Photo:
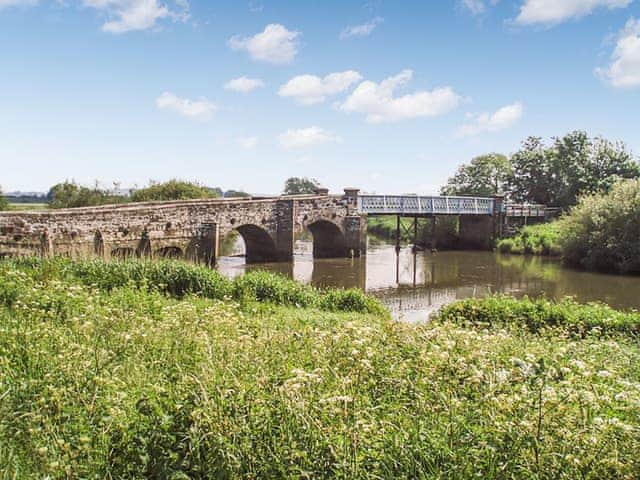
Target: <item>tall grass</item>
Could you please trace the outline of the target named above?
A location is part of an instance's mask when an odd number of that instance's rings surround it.
[[[48,277],[43,266],[2,264],[0,278],[0,478],[215,479],[293,479],[308,478],[377,479],[417,478],[562,479],[640,478],[640,351],[636,342],[623,335],[610,338],[566,335],[561,328],[534,334],[523,328],[495,326],[469,329],[449,321],[418,325],[398,323],[384,316],[358,313],[338,313],[264,303],[221,301],[193,295],[178,298],[130,283],[108,289],[78,281],[76,274],[62,275],[54,267]],[[287,297],[271,282],[242,287],[243,294]]]
[[[560,226],[558,222],[546,223],[522,227],[513,238],[505,238],[498,240],[496,248],[501,253],[526,254],[558,256],[561,255],[560,238]]]
[[[589,304],[580,304],[568,299],[558,302],[542,299],[517,299],[507,296],[495,296],[482,299],[469,299],[458,301],[442,308],[435,317],[441,321],[453,322],[465,326],[496,326],[501,327],[510,326],[524,329],[536,333],[549,328],[559,328],[572,334],[585,335],[595,332],[602,334],[623,334],[640,339],[640,313],[618,311],[604,304],[593,303]]]
[[[262,271],[254,271],[232,279],[228,279],[216,271],[206,267],[170,260],[147,261],[139,260],[115,261],[89,260],[72,260],[64,258],[45,259],[33,257],[0,262],[0,269],[20,268],[36,279],[61,279],[107,290],[127,286],[155,290],[179,298],[189,295],[196,295],[211,299],[233,299],[244,302],[267,302],[275,304],[317,308],[332,311],[349,311],[387,315],[387,310],[379,301],[357,289],[341,290],[321,290],[300,283],[281,275]]]

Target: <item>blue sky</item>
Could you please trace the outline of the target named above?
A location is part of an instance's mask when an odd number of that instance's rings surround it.
[[[558,0],[346,1],[49,0],[0,0],[0,182],[5,190],[44,190],[65,178],[91,185],[97,179],[106,187],[117,181],[124,187],[177,177],[229,189],[243,189],[256,193],[278,193],[288,176],[312,176],[335,192],[350,184],[366,191],[393,193],[435,193],[460,164],[489,151],[512,153],[528,134],[550,138],[578,128],[624,142],[636,153],[640,152],[640,0]]]

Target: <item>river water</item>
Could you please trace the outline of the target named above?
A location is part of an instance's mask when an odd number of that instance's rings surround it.
[[[597,274],[564,268],[557,259],[542,257],[500,254],[478,251],[412,252],[410,247],[403,247],[397,256],[393,246],[383,243],[369,246],[367,257],[351,259],[313,259],[310,242],[298,241],[294,261],[289,263],[245,265],[243,257],[221,257],[218,268],[224,275],[235,276],[250,270],[260,269],[283,273],[297,280],[320,287],[358,287],[381,299],[388,307],[396,318],[415,322],[427,320],[429,315],[441,307],[458,299],[483,297],[495,293],[502,293],[517,296],[544,296],[556,300],[570,295],[580,302],[600,301],[621,309],[640,309],[640,277]]]

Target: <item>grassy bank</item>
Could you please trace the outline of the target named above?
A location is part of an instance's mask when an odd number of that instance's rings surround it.
[[[496,247],[500,253],[528,254],[558,256],[562,254],[562,250],[560,244],[560,224],[557,222],[553,222],[522,227],[513,238],[504,238],[499,240]]]
[[[104,290],[130,286],[140,289],[151,289],[178,298],[193,295],[216,300],[235,300],[243,303],[258,302],[269,302],[274,304],[333,311],[350,311],[364,313],[384,314],[386,310],[381,303],[357,289],[337,290],[320,290],[277,274],[257,270],[230,280],[211,268],[170,260],[145,261],[135,260],[106,262],[101,260],[72,260],[64,258],[45,259],[33,257],[23,259],[8,260],[0,265],[0,270],[17,269],[36,279],[57,280],[80,284]]]
[[[62,275],[59,268],[2,263],[0,273],[0,471],[5,478],[258,478],[389,478],[638,478],[640,355],[637,343],[626,331],[613,331],[610,337],[570,335],[562,326],[536,333],[508,324],[459,323],[457,318],[443,318],[431,324],[413,325],[394,322],[383,314],[336,312],[276,305],[280,300],[236,302],[142,287],[135,281],[111,287],[69,267]]]

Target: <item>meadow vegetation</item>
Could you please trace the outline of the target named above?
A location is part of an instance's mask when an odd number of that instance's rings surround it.
[[[570,265],[591,270],[622,273],[640,274],[640,180],[627,180],[616,183],[608,193],[600,193],[582,197],[577,205],[570,212],[562,218],[560,225],[560,242],[565,262]]]
[[[562,252],[559,240],[560,236],[560,224],[556,222],[547,223],[525,226],[520,229],[513,238],[503,238],[498,240],[496,248],[501,253],[527,254],[559,256]]]
[[[512,478],[565,479],[638,478],[640,474],[640,357],[635,316],[596,306],[528,304],[519,309],[516,300],[501,298],[449,307],[432,323],[412,324],[393,321],[383,309],[358,306],[365,296],[359,292],[317,291],[263,273],[229,282],[192,265],[136,262],[115,263],[25,259],[0,262],[0,478],[159,478],[163,479],[302,478],[392,479],[401,478]],[[563,314],[575,308],[584,313]]]

